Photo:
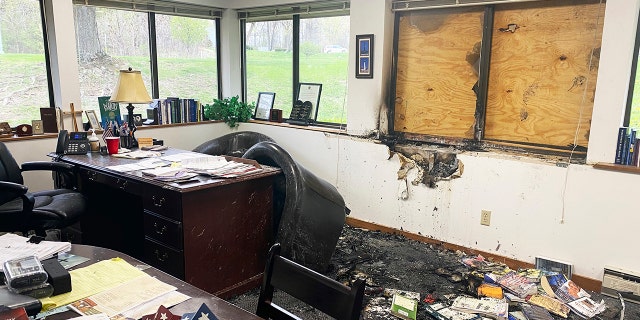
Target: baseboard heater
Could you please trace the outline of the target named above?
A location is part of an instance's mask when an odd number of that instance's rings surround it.
[[[640,303],[640,273],[633,272],[615,267],[605,266],[602,284],[602,288],[601,292],[606,295],[617,298],[619,292],[625,300],[636,303]]]

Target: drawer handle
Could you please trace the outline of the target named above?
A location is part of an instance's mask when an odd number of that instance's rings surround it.
[[[87,171],[88,179],[91,181],[95,181],[97,180],[96,176],[97,178],[97,173],[94,171]]]
[[[125,180],[118,179],[117,182],[118,187],[123,190],[125,190],[128,183],[128,182],[129,181]]]
[[[163,262],[167,260],[168,258],[168,254],[166,252],[160,253],[158,249],[157,248],[154,252],[155,255],[157,260],[161,262]]]
[[[159,197],[161,198],[156,199],[155,195],[153,196],[152,197],[152,201],[154,205],[154,206],[158,207],[162,207],[165,201],[165,198],[163,197]]]
[[[162,225],[162,226],[160,229],[157,223],[154,223],[155,232],[159,235],[164,235],[167,229],[167,227],[166,225]]]

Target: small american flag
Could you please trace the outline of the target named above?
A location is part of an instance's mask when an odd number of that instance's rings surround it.
[[[106,138],[115,136],[114,135],[114,133],[112,129],[113,125],[111,121],[109,121],[105,129],[102,136],[103,140],[105,143],[106,145]]]

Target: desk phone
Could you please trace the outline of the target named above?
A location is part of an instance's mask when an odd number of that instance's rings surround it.
[[[86,154],[90,149],[87,132],[72,132],[68,133],[67,130],[60,130],[58,138],[58,142],[56,152],[58,154],[71,154],[82,155]]]

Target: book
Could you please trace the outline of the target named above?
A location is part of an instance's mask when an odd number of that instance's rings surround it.
[[[44,108],[40,108],[40,116],[43,124],[43,129],[44,133],[57,133],[59,129],[58,127],[58,123],[56,109],[49,107]]]
[[[554,319],[549,312],[545,309],[541,307],[534,305],[523,303],[521,304],[520,305],[521,309],[525,316],[527,320],[552,320]]]
[[[403,319],[412,320],[416,320],[417,315],[417,311],[418,301],[402,295],[400,294],[394,294],[392,300],[392,304],[390,309],[390,313],[395,316]]]
[[[119,127],[122,121],[121,119],[120,108],[118,102],[109,102],[110,96],[103,96],[98,98],[98,102],[100,111],[102,127],[107,129],[107,124],[113,120]]]
[[[633,161],[634,147],[636,139],[636,130],[634,129],[630,129],[628,139],[628,146],[629,150],[628,150],[626,162],[627,165],[632,165]]]
[[[623,164],[623,156],[624,140],[626,139],[627,133],[627,127],[620,127],[618,131],[618,136],[616,145],[616,149],[615,164]]]
[[[528,279],[519,275],[516,272],[512,271],[502,277],[498,279],[498,284],[507,290],[514,294],[520,298],[525,298],[536,293],[537,291],[537,286],[535,283],[531,283]]]

